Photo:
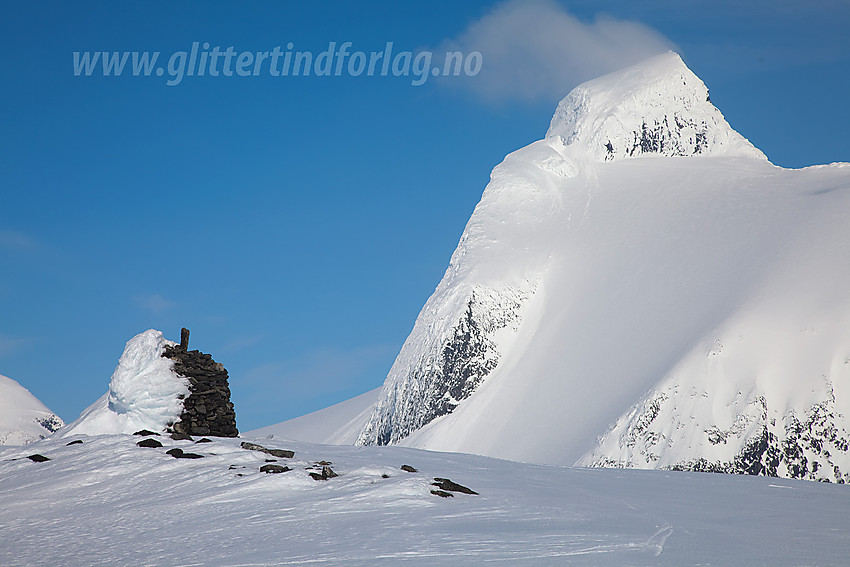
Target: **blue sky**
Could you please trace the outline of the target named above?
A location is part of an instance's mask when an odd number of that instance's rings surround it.
[[[0,3],[0,267],[0,372],[20,382],[67,421],[103,393],[127,339],[151,327],[178,341],[181,325],[192,329],[192,346],[212,354],[229,369],[239,428],[249,430],[316,410],[380,385],[421,308],[439,280],[493,167],[508,153],[543,136],[558,100],[578,83],[667,45],[675,49],[710,88],[712,99],[733,126],[781,166],[792,167],[850,159],[848,91],[850,87],[850,9],[846,2],[608,2],[539,2],[435,1],[424,7],[403,2],[149,3]],[[294,43],[295,49],[320,53],[331,43],[352,42],[353,50],[432,50],[436,58],[449,47],[482,52],[483,70],[475,77],[434,80],[412,87],[410,77],[191,77],[172,87],[161,77],[73,76],[73,51],[188,51],[194,41],[254,52]]]

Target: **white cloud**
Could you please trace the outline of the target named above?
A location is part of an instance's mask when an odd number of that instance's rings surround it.
[[[592,78],[631,65],[676,46],[659,33],[640,23],[600,16],[590,22],[581,21],[552,0],[511,0],[497,6],[492,12],[472,23],[456,38],[445,42],[439,50],[459,50],[466,54],[476,50],[483,54],[483,65],[479,74],[469,78],[451,78],[447,83],[456,83],[491,101],[510,100],[559,100],[578,84]]]

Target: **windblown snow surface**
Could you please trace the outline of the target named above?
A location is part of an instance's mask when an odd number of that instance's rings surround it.
[[[162,332],[151,329],[138,334],[128,341],[111,378],[107,393],[82,412],[79,418],[56,433],[61,436],[81,434],[131,433],[143,429],[163,432],[168,425],[177,421],[183,410],[182,398],[189,395],[188,381],[173,372],[173,361],[162,356],[165,346],[177,344],[164,338]]]
[[[850,493],[843,486],[783,479],[680,472],[569,468],[521,464],[470,455],[438,453],[399,447],[346,447],[251,439],[268,447],[295,450],[294,458],[276,460],[293,470],[275,475],[259,472],[269,455],[240,448],[241,439],[216,438],[204,445],[155,437],[165,445],[159,449],[138,447],[139,436],[117,435],[54,437],[23,447],[0,447],[0,566],[142,566],[379,565],[502,565],[661,566],[706,565],[729,566],[845,566],[850,552]],[[448,478],[480,493],[442,498],[431,494],[433,477]],[[317,482],[307,475],[317,461],[327,461],[339,477]],[[175,459],[164,452],[175,447],[204,456],[198,459]],[[25,457],[37,453],[52,460],[36,463]],[[417,468],[416,474],[399,470],[403,463]]]
[[[743,472],[842,482],[850,478],[850,292],[850,164],[835,164],[791,170],[776,166],[731,127],[709,100],[707,88],[673,52],[579,86],[560,103],[545,138],[513,153],[497,166],[468,224],[442,281],[425,305],[388,376],[369,419],[358,438],[360,445],[397,444],[443,451],[467,452],[527,462]]]
[[[62,426],[64,422],[26,389],[13,379],[0,375],[0,445],[23,445],[48,436]]]

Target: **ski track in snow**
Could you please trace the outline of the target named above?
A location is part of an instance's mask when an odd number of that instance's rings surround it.
[[[25,446],[0,449],[0,566],[183,565],[187,566],[282,565],[588,565],[593,566],[702,565],[845,565],[850,546],[849,493],[845,487],[789,480],[777,485],[775,479],[721,475],[536,466],[469,455],[437,453],[399,447],[345,447],[256,439],[265,446],[295,450],[295,458],[278,460],[295,470],[271,476],[258,471],[268,455],[239,448],[240,439],[217,439],[205,445],[159,437],[165,448],[137,448],[138,435],[79,437],[85,443],[67,446],[68,438],[52,438]],[[443,499],[430,494],[432,477],[448,477],[481,493]],[[326,459],[340,476],[320,483],[309,478],[304,467]],[[170,445],[206,455],[198,460],[174,459],[164,453]],[[37,452],[52,460],[37,464],[24,457]],[[412,464],[421,472],[411,474],[399,470],[401,464]]]

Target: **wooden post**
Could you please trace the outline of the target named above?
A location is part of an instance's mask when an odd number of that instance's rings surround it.
[[[190,331],[185,327],[181,329],[181,339],[180,346],[184,351],[188,350],[189,340]]]

